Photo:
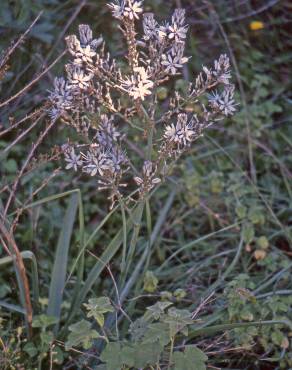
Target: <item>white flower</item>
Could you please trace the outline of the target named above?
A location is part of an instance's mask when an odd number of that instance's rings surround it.
[[[231,91],[227,90],[225,90],[218,101],[218,105],[223,114],[227,116],[229,115],[233,115],[236,110],[235,105],[236,105],[234,100],[233,98],[233,94]]]
[[[83,166],[83,170],[91,176],[94,176],[98,174],[103,177],[105,171],[109,170],[110,168],[110,161],[107,154],[103,151],[99,152],[98,150],[89,150],[86,155],[82,153],[84,159],[85,165]]]
[[[228,85],[231,78],[230,67],[230,63],[229,59],[226,54],[222,54],[221,56],[220,54],[219,61],[215,60],[214,64],[215,70],[214,69],[213,74],[217,79],[218,81],[224,84]]]
[[[144,102],[145,97],[151,94],[151,89],[154,85],[154,84],[150,79],[149,81],[149,76],[147,72],[144,67],[135,67],[134,69],[135,75],[130,77],[123,81],[123,87],[129,91],[129,95],[133,97],[135,100],[140,99]]]
[[[134,180],[139,187],[139,192],[142,193],[146,193],[150,191],[154,186],[161,182],[161,178],[155,177],[156,172],[156,168],[154,167],[152,162],[148,160],[146,160],[143,165],[143,178],[138,177],[134,177]]]
[[[235,106],[236,106],[235,102],[233,98],[233,87],[226,87],[224,91],[223,91],[221,95],[216,91],[209,95],[209,102],[212,107],[221,111],[224,115],[228,116],[229,115],[233,115],[236,110]]]
[[[139,14],[143,12],[143,10],[142,6],[143,0],[139,1],[131,0],[122,0],[120,1],[116,1],[116,3],[110,3],[109,6],[111,8],[113,16],[118,19],[121,19],[125,17],[131,19],[131,20],[138,19],[139,19]]]
[[[193,121],[187,122],[188,118],[186,113],[182,113],[178,115],[178,119],[176,125],[172,124],[167,126],[164,133],[164,137],[167,141],[172,142],[176,144],[180,147],[181,146],[187,146],[193,139],[196,133],[193,128]]]
[[[125,2],[126,1],[122,0],[120,1],[122,2],[116,1],[116,5],[115,3],[110,3],[108,6],[111,8],[113,17],[120,19],[124,16]]]
[[[96,56],[96,53],[92,48],[90,44],[82,46],[81,46],[80,42],[75,35],[71,35],[66,38],[66,40],[68,47],[69,51],[74,58],[73,63],[80,66],[84,63],[88,63],[92,64],[93,62],[93,57]]]
[[[62,110],[58,108],[54,107],[53,107],[48,110],[48,114],[51,119],[52,120],[56,121],[61,115],[62,114]]]
[[[173,39],[177,42],[184,40],[186,38],[187,30],[188,32],[188,27],[186,26],[180,26],[175,23],[169,26],[169,32],[168,37],[169,39]]]
[[[172,22],[173,24],[177,24],[179,26],[184,26],[185,20],[185,9],[178,8],[177,10],[176,8],[172,16]]]
[[[71,67],[70,65],[67,69],[68,75],[68,79],[70,83],[72,88],[77,87],[79,87],[81,90],[89,87],[89,83],[91,80],[93,76],[93,74],[87,74],[80,68],[76,66]]]
[[[161,64],[165,66],[165,69],[166,73],[169,73],[173,75],[177,73],[177,69],[178,69],[182,68],[185,63],[190,59],[186,57],[183,57],[184,47],[184,43],[178,43],[173,46],[173,47],[168,54],[166,54],[162,55],[162,60]]]
[[[82,48],[87,48],[85,47],[90,46],[92,50],[96,50],[97,47],[100,46],[103,40],[101,36],[97,39],[93,39],[92,31],[90,27],[87,25],[83,24],[79,25],[80,44]]]
[[[63,77],[59,77],[61,78],[56,77],[54,80],[54,91],[50,91],[49,100],[52,102],[53,106],[49,111],[49,114],[52,119],[56,119],[61,115],[64,110],[73,108],[72,107],[73,97],[70,86]]]
[[[165,66],[165,72],[174,75],[177,73],[177,69],[181,68],[183,66],[175,59],[178,59],[169,54],[165,55],[165,53],[162,57],[162,61],[161,64]]]
[[[143,10],[142,5],[143,1],[137,1],[129,0],[127,1],[127,5],[125,8],[124,12],[124,16],[127,17],[132,20],[135,18],[138,20],[139,18],[139,14],[143,12]]]
[[[75,56],[74,63],[78,65],[82,65],[82,62],[91,64],[93,61],[92,59],[95,55],[96,57],[96,52],[91,49],[90,45],[89,45],[84,48],[81,47],[76,51]]]
[[[165,23],[160,26],[159,25],[158,32],[159,40],[161,41],[167,37],[167,35],[169,27],[169,23]]]
[[[70,87],[66,81],[63,77],[58,78],[57,76],[54,80],[54,91],[50,92],[49,98],[52,102],[56,104],[57,107],[66,109],[67,108],[71,108],[72,104],[73,96],[71,92]]]
[[[109,160],[109,169],[114,176],[116,176],[122,173],[122,167],[128,163],[128,160],[125,153],[119,147],[115,146],[108,149],[107,153]]]
[[[147,13],[143,15],[143,22],[144,38],[146,41],[157,37],[158,33],[158,24],[154,18],[154,14],[152,13]]]
[[[75,154],[75,151],[73,147],[71,147],[65,151],[65,161],[67,162],[66,169],[69,169],[73,168],[75,172],[76,170],[77,172],[78,167],[82,165],[83,163],[81,159],[80,160],[80,155]]]
[[[211,104],[211,105],[219,107],[218,106],[218,101],[219,101],[221,97],[217,90],[214,91],[210,93],[212,94],[208,95],[208,99]]]
[[[113,119],[111,117],[110,120],[106,114],[102,114],[100,117],[100,123],[97,134],[96,136],[99,143],[101,145],[104,147],[111,147],[113,143],[113,142],[117,142],[118,138],[121,136],[120,132],[116,129],[113,123]]]

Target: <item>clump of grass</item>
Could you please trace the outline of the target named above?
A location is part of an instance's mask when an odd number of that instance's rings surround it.
[[[289,143],[285,122],[289,109],[277,87],[285,90],[286,85],[278,83],[279,71],[267,62],[264,43],[260,44],[268,30],[269,20],[263,18],[261,29],[253,30],[249,25],[251,14],[244,10],[245,21],[233,23],[240,14],[230,14],[226,19],[217,3],[212,8],[205,4],[197,12],[210,12],[199,24],[203,27],[196,31],[196,39],[205,41],[195,46],[193,37],[181,59],[183,67],[170,65],[173,36],[168,35],[169,48],[162,52],[160,67],[168,71],[167,79],[158,86],[150,79],[138,90],[141,69],[136,71],[134,53],[124,51],[131,25],[124,25],[125,43],[108,48],[133,57],[132,66],[121,58],[117,58],[116,68],[121,70],[120,83],[128,83],[126,91],[115,90],[94,75],[82,93],[78,93],[68,102],[76,105],[75,113],[62,97],[63,91],[71,96],[71,80],[57,80],[57,90],[51,92],[49,103],[0,132],[9,142],[12,131],[32,119],[40,119],[9,143],[0,143],[8,160],[1,162],[3,203],[2,214],[6,213],[4,225],[16,242],[28,279],[33,317],[33,334],[27,343],[28,333],[21,329],[28,311],[19,288],[21,301],[7,282],[13,282],[14,253],[1,259],[1,312],[0,335],[5,367],[23,363],[26,367],[81,368],[105,362],[97,368],[130,366],[137,368],[153,366],[164,368],[197,366],[204,369],[206,365],[225,367],[227,362],[233,367],[245,369],[267,366],[285,368],[289,365],[289,310],[291,292],[289,250],[289,227],[287,220],[290,191],[289,180],[290,176],[285,148]],[[236,98],[245,100],[231,125],[214,124],[212,132],[204,130],[204,138],[194,144],[192,116],[204,117],[204,106],[211,110],[216,107],[216,96],[201,95],[198,102],[187,102],[188,85],[173,68],[193,82],[187,69],[194,70],[203,54],[213,55],[211,39],[205,40],[211,25],[222,35],[225,45],[215,36],[216,54],[226,47],[237,67],[236,77],[241,79],[244,95]],[[82,56],[86,46],[73,36],[67,40],[73,44],[71,68],[77,67],[90,75],[98,57],[108,62],[105,46],[100,45],[94,54],[92,63]],[[86,160],[108,146],[128,157],[120,178],[113,178],[112,163],[113,155],[105,150],[103,175],[98,167],[92,177],[93,163]],[[83,95],[100,84],[103,92],[109,89],[117,114],[98,102],[92,110],[78,106]],[[138,69],[142,66],[148,74],[147,54],[150,42],[156,42],[147,27],[157,23],[153,15],[146,15],[143,40],[137,34]],[[136,17],[126,3],[115,3],[112,7],[121,24]],[[37,146],[31,148],[31,132],[43,122],[43,114],[49,111],[53,118],[40,138],[33,139]],[[159,163],[161,147],[169,140],[164,149],[169,150],[165,169]],[[20,143],[29,134],[29,159],[21,162],[25,146]],[[107,203],[103,192],[96,192],[99,187],[106,187],[113,209],[107,212]],[[87,26],[82,26],[83,38],[97,44]],[[183,107],[178,110],[171,90],[177,91]],[[276,63],[285,69],[284,48]],[[68,144],[50,150],[51,142],[61,144],[68,139]],[[62,171],[65,165],[77,170],[71,179],[70,171]],[[49,161],[61,159],[61,167],[52,166]],[[24,169],[15,175],[15,166],[25,163]],[[135,7],[139,18],[142,5],[138,1]],[[18,106],[21,94],[9,103]],[[240,35],[250,44],[235,42]],[[37,168],[43,168],[38,176],[31,176]],[[151,125],[144,115],[143,107],[151,118]],[[50,130],[58,133],[57,138],[49,137]],[[184,24],[180,33],[184,36],[187,29]],[[138,95],[146,89],[144,100]],[[195,19],[187,15],[188,20],[192,25]],[[185,152],[185,160],[176,161]],[[246,129],[247,119],[250,126],[248,136]],[[189,54],[198,56],[187,61]],[[41,150],[45,155],[34,158]],[[17,330],[18,342],[13,340]],[[1,247],[8,246],[3,239]]]

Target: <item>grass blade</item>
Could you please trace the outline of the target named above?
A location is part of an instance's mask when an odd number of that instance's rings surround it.
[[[39,285],[38,270],[36,258],[33,252],[29,251],[24,251],[20,253],[25,261],[26,259],[30,260],[31,264],[32,284],[32,288],[34,303],[34,305],[35,309],[38,305],[39,301]],[[7,256],[0,259],[0,266],[3,265],[14,262],[14,258],[10,256]]]
[[[55,255],[55,259],[53,268],[51,281],[49,293],[49,302],[47,312],[48,316],[54,316],[59,319],[60,319],[62,300],[65,283],[67,262],[68,260],[68,253],[75,219],[78,205],[78,194],[72,194],[70,198],[68,207],[65,215],[62,229],[59,238]]]
[[[21,313],[21,314],[26,315],[26,311],[22,307],[12,304],[6,302],[2,300],[0,300],[0,307],[3,307],[10,311]]]
[[[291,331],[292,325],[288,320],[268,320],[266,321],[246,322],[242,323],[222,324],[204,328],[199,328],[192,331],[189,334],[188,340],[194,338],[198,336],[207,335],[228,330],[239,328],[255,326],[256,327],[275,325],[284,325],[288,327]]]
[[[117,252],[122,244],[124,239],[124,229],[122,226],[121,228],[104,251],[101,256],[99,260],[93,267],[89,273],[87,278],[80,292],[77,300],[75,301],[68,319],[66,325],[67,327],[75,315],[80,306],[85,300],[88,293],[91,289],[106,266]],[[141,212],[141,208],[143,203],[139,203],[137,207],[133,211],[132,217],[129,218],[127,222],[127,230],[129,231],[132,227],[137,216]]]

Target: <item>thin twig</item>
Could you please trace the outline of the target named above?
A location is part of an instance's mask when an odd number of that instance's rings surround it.
[[[20,180],[23,174],[31,159],[32,159],[37,148],[45,137],[49,131],[53,126],[56,120],[52,120],[48,126],[46,128],[43,133],[41,133],[36,143],[32,145],[32,147],[19,173],[14,182],[11,193],[10,194],[8,199],[4,210],[3,219],[5,219],[8,210],[11,202],[14,196]]]
[[[209,7],[211,14],[213,14],[215,20],[218,26],[223,37],[229,52],[235,71],[236,77],[240,92],[243,106],[245,113],[244,117],[245,121],[247,137],[248,147],[249,162],[251,177],[255,185],[257,181],[256,174],[256,170],[254,162],[253,155],[251,135],[250,123],[248,106],[244,88],[241,79],[240,73],[236,59],[228,37],[221,23],[218,15],[214,7],[210,2],[206,1]]]
[[[6,55],[4,57],[0,62],[0,71],[3,67],[7,62],[12,54],[21,43],[27,35],[31,30],[35,24],[39,19],[41,16],[43,12],[44,11],[40,11],[36,18],[34,20],[29,27],[19,38],[15,43],[8,51]]]
[[[11,228],[11,232],[14,232],[15,229],[19,219],[28,204],[32,202],[33,198],[44,188],[45,188],[52,179],[60,172],[61,168],[60,166],[59,168],[55,169],[52,174],[45,178],[41,184],[27,199],[23,206],[17,210],[15,219],[13,220]]]
[[[13,124],[12,124],[6,129],[0,132],[0,137],[3,136],[12,130],[17,128],[19,126],[24,122],[32,118],[34,118],[34,116],[39,114],[43,109],[43,107],[41,107],[41,108],[34,111],[27,115],[23,118],[17,122]],[[2,123],[0,122],[0,124],[4,124]]]
[[[66,53],[66,50],[64,50],[47,68],[34,79],[29,83],[22,89],[14,95],[5,101],[1,103],[0,104],[0,108],[1,108],[6,105],[20,96],[30,88],[44,76]]]
[[[16,137],[16,139],[9,144],[0,154],[0,156],[6,153],[15,145],[29,133],[39,122],[45,115],[44,113],[36,119],[29,127]]]
[[[45,64],[46,64],[56,47],[63,39],[65,34],[78,15],[82,9],[87,3],[87,0],[82,0],[73,13],[67,22],[59,36],[57,40],[51,49],[50,53],[48,55],[45,60]]]

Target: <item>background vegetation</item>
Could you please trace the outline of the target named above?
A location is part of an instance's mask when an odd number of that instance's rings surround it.
[[[97,368],[100,353],[108,339],[116,335],[114,323],[119,319],[119,341],[107,346],[101,358],[107,365],[106,369],[118,369],[126,355],[128,368],[151,368],[149,360],[157,347],[156,339],[164,348],[161,368],[168,368],[171,355],[177,369],[276,369],[292,369],[291,332],[290,324],[292,300],[291,267],[291,145],[291,37],[291,4],[288,0],[260,1],[239,0],[179,1],[147,0],[145,10],[155,12],[161,19],[166,18],[177,5],[186,8],[190,30],[187,51],[193,58],[183,73],[185,79],[190,80],[200,71],[202,65],[210,65],[214,58],[224,51],[231,57],[238,94],[239,110],[232,120],[208,132],[183,159],[169,180],[152,195],[141,223],[135,253],[129,261],[127,273],[121,272],[121,254],[110,254],[123,239],[123,215],[119,209],[109,215],[108,204],[104,194],[97,192],[95,181],[65,172],[57,149],[66,139],[69,130],[60,124],[52,128],[35,153],[19,183],[16,195],[5,221],[7,226],[13,219],[13,212],[24,207],[14,231],[14,237],[27,267],[34,308],[33,335],[28,338],[22,305],[21,278],[15,274],[15,263],[6,256],[5,245],[0,238],[0,369]],[[0,84],[1,102],[16,94],[34,78],[38,81],[5,106],[1,106],[0,141],[0,207],[5,205],[26,157],[47,126],[46,120],[27,120],[12,130],[7,129],[43,104],[55,76],[62,74],[66,55],[50,68],[41,79],[37,78],[64,50],[64,36],[75,32],[80,23],[90,24],[96,35],[102,34],[114,55],[120,55],[124,45],[104,1],[6,0],[0,4],[0,44],[3,51],[26,30],[41,11],[40,18],[9,59]],[[129,349],[134,348],[142,337],[144,342],[138,360]],[[157,332],[166,333],[169,324],[173,330],[170,345],[168,338],[157,337]],[[139,217],[135,214],[133,236],[128,223],[129,240],[133,240]],[[166,302],[172,302],[178,312],[168,310]],[[183,80],[177,79],[177,88],[185,89]],[[161,102],[168,97],[168,90],[161,92]],[[146,250],[148,254],[143,264],[138,264]],[[52,316],[60,317],[59,324]],[[132,139],[138,145],[139,137]],[[198,367],[192,367],[195,358]],[[144,324],[149,332],[142,331]]]

